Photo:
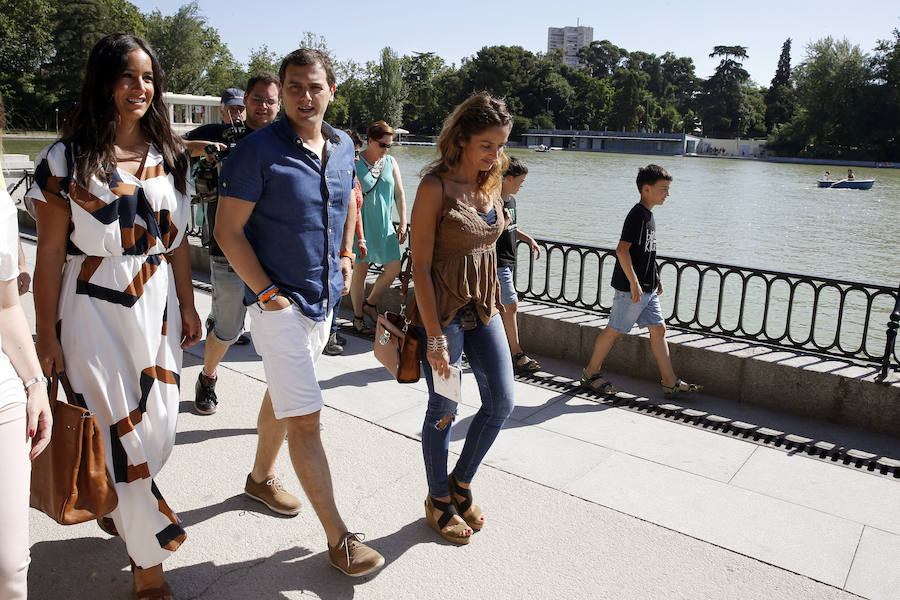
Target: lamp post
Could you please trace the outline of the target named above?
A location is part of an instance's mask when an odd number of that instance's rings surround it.
[[[59,109],[58,107],[54,109],[55,111],[56,133],[58,137],[59,132],[58,121],[58,115]]]
[[[550,96],[545,98],[546,102],[546,110],[549,111],[549,104],[551,100]]]

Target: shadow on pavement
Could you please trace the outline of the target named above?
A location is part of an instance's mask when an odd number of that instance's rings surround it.
[[[178,598],[229,600],[251,598],[274,599],[286,598],[285,591],[297,592],[328,600],[354,598],[354,586],[365,583],[378,575],[350,579],[329,565],[327,551],[315,553],[303,546],[280,549],[269,557],[219,565],[212,561],[167,570],[167,578]],[[87,537],[66,540],[38,543],[31,547],[32,561],[29,577],[29,596],[33,598],[57,598],[63,589],[66,600],[89,600],[131,597],[132,581],[124,546],[121,540],[114,538]],[[396,532],[365,542],[387,557],[386,569],[409,549],[422,543],[449,545],[430,530],[423,518],[405,525]],[[238,495],[219,504],[182,514],[185,524],[190,525],[220,512],[246,509]]]

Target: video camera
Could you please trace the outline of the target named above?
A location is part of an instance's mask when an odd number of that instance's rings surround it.
[[[214,158],[213,162],[209,162],[204,155],[198,160],[194,174],[194,178],[196,194],[193,199],[193,203],[206,203],[218,201],[218,170],[222,162],[234,148],[239,140],[248,132],[243,122],[236,123],[232,122],[230,127],[223,131],[222,136],[227,148],[219,150],[215,145],[210,145],[205,148],[207,154]]]

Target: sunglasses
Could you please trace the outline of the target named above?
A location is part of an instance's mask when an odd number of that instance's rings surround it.
[[[264,104],[270,107],[275,105],[278,103],[278,99],[265,98],[253,95],[248,98],[255,104]]]
[[[393,146],[392,145],[391,143],[386,143],[378,141],[376,141],[377,145],[384,149],[389,149]]]

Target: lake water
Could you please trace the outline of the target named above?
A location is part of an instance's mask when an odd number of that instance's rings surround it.
[[[900,169],[855,169],[857,178],[876,178],[873,190],[818,189],[815,181],[826,167],[745,160],[554,151],[545,154],[523,149],[509,149],[530,168],[526,183],[517,196],[519,228],[537,237],[615,248],[625,215],[639,198],[634,181],[638,168],[652,162],[665,166],[675,177],[667,203],[656,208],[658,251],[662,255],[885,285],[895,287],[900,281]],[[795,341],[811,338],[823,347],[837,340],[846,351],[855,352],[862,344],[862,330],[867,329],[866,349],[874,356],[884,351],[884,325],[894,302],[884,294],[873,303],[873,312],[866,328],[866,297],[853,291],[842,304],[836,292],[826,289],[815,304],[811,286],[803,285],[794,290],[792,312],[788,314],[790,288],[778,281],[768,292],[760,279],[746,285],[742,327],[749,332],[763,332],[775,340],[787,330]],[[729,328],[737,325],[741,282],[737,277],[704,282],[699,314],[706,325],[715,320],[719,288],[723,290],[722,324]],[[601,278],[598,261],[586,261],[586,286],[579,290],[577,266],[570,261],[563,295],[569,300],[581,293],[589,303],[592,296],[608,307],[611,264],[604,264]],[[412,207],[421,169],[435,156],[435,148],[402,146],[390,150],[400,166],[409,211]],[[664,313],[690,320],[695,308],[698,284],[689,272],[683,281],[678,307],[671,292],[661,298]],[[548,287],[560,291],[563,257],[558,254],[536,262],[535,282],[543,286],[546,269]],[[5,139],[6,152],[36,154],[48,141]],[[674,289],[674,271],[663,269],[662,275],[669,291]],[[527,255],[520,251],[519,276],[527,275]],[[837,178],[845,171],[838,167],[827,167]]]
[[[519,226],[526,232],[541,237],[615,248],[625,215],[640,198],[634,182],[638,167],[657,162],[674,174],[671,194],[664,205],[655,209],[659,254],[896,286],[900,280],[900,169],[854,169],[857,178],[876,178],[872,190],[818,189],[815,182],[825,168],[814,165],[773,163],[761,161],[557,151],[546,153],[515,149],[508,152],[524,161],[530,170],[525,185],[517,196]],[[421,168],[436,154],[433,148],[406,146],[390,150],[400,165],[408,206],[412,206]],[[844,172],[838,167],[826,167],[836,175]]]

